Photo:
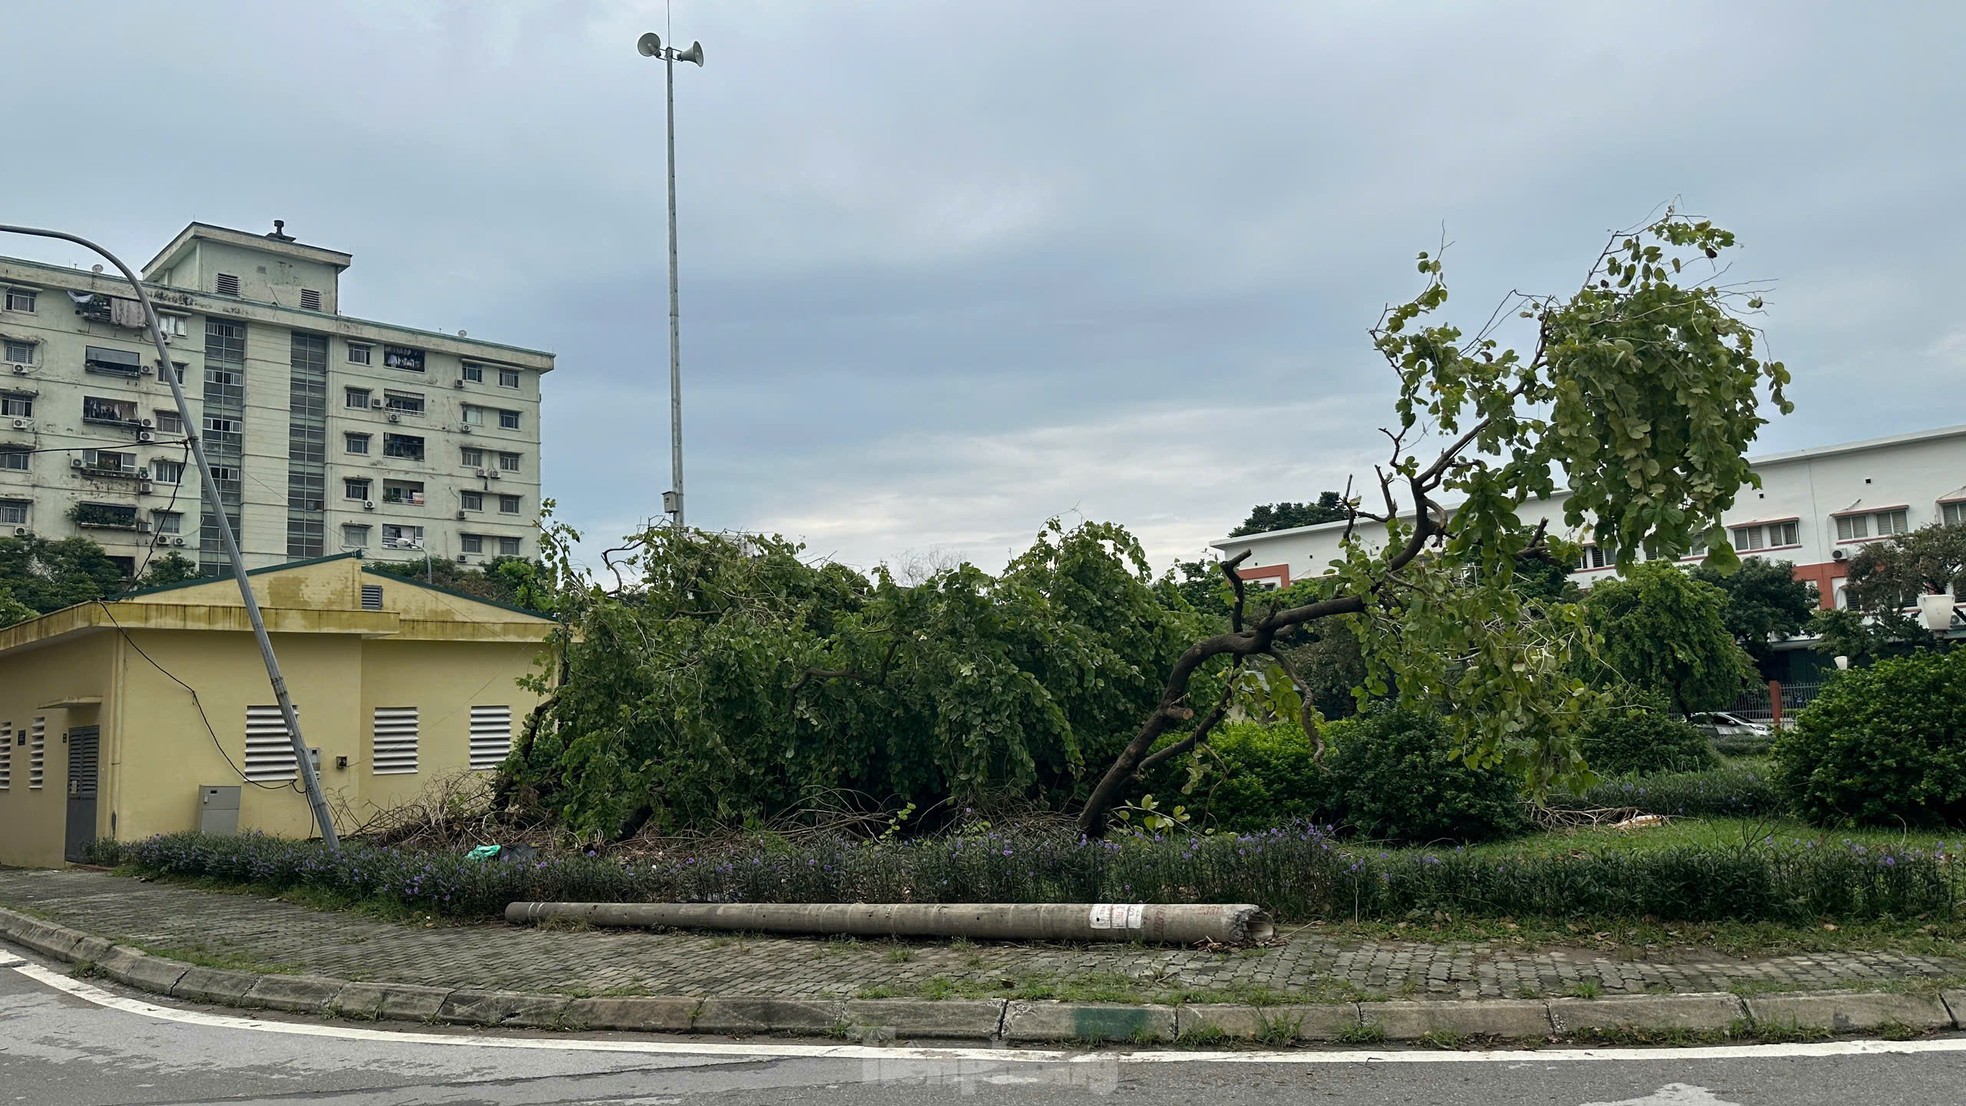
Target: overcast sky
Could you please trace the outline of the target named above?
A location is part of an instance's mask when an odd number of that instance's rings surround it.
[[[1450,3],[780,2],[677,0],[673,37],[704,42],[708,66],[677,71],[688,516],[701,527],[778,531],[855,565],[967,556],[994,570],[1052,514],[1111,519],[1134,528],[1158,563],[1200,552],[1260,502],[1309,498],[1369,464],[1392,391],[1363,334],[1383,304],[1414,291],[1413,255],[1447,235],[1455,303],[1472,328],[1507,289],[1569,290],[1605,236],[1675,196],[1742,235],[1735,274],[1777,281],[1765,326],[1795,376],[1796,413],[1763,430],[1764,452],[1963,422],[1966,142],[1965,4]],[[589,536],[613,537],[658,511],[668,469],[661,64],[636,55],[637,35],[664,27],[661,3],[0,2],[9,86],[0,218],[84,232],[139,262],[192,218],[259,231],[280,217],[301,240],[354,254],[341,290],[344,313],[554,350],[543,419],[546,490]],[[39,243],[4,242],[0,253],[69,260]]]

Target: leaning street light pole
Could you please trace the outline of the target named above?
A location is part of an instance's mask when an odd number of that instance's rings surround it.
[[[672,46],[664,47],[659,36],[651,32],[642,35],[638,41],[638,51],[645,57],[661,57],[665,61],[667,100],[667,166],[671,416],[672,488],[664,497],[664,510],[672,515],[673,527],[679,536],[685,528],[680,367],[678,268],[676,199],[674,65],[678,61],[692,62],[701,67],[705,58],[700,42],[693,42],[689,48],[679,51]]]
[[[297,766],[317,825],[328,848],[338,851],[339,841],[292,702],[251,586],[238,542],[222,502],[198,432],[201,424],[194,418],[176,374],[155,307],[138,277],[115,255],[89,240],[64,232],[0,224],[0,232],[64,240],[90,249],[112,263],[129,283],[143,307],[150,336],[160,358],[158,372],[170,388],[190,454],[198,469],[206,507],[216,519],[222,544],[243,599],[245,610],[292,744]]]

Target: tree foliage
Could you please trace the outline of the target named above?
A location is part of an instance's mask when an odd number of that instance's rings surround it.
[[[478,567],[463,566],[448,558],[431,557],[419,561],[371,562],[367,567],[374,571],[406,579],[421,580],[459,593],[541,613],[552,612],[552,587],[540,562],[520,557],[497,557]]]
[[[1803,631],[1819,606],[1813,587],[1795,577],[1793,562],[1752,557],[1744,559],[1737,569],[1728,573],[1706,565],[1695,567],[1691,578],[1724,592],[1722,619],[1727,630],[1758,664],[1771,656],[1774,642],[1784,640]]]
[[[1902,826],[1966,825],[1966,723],[1966,649],[1879,660],[1875,665],[1836,674],[1798,719],[1796,726],[1778,737],[1774,748],[1781,784],[1800,812],[1819,824]]]
[[[1061,807],[1084,795],[1083,766],[1109,759],[1156,694],[1168,664],[1201,623],[1172,585],[1154,582],[1138,543],[1120,527],[1092,522],[1068,529],[1055,520],[998,576],[966,564],[940,570],[910,587],[880,568],[871,579],[841,565],[805,563],[799,546],[777,539],[649,530],[608,553],[612,587],[578,580],[568,557],[573,532],[550,528],[545,546],[561,620],[556,678],[539,681],[552,697],[519,743],[502,789],[511,801],[547,811],[580,831],[612,835],[649,822],[668,829],[768,820],[843,791],[895,806],[985,802],[1011,795]]]
[[[1230,536],[1242,536],[1345,520],[1349,515],[1345,501],[1340,492],[1326,490],[1313,502],[1282,502],[1255,506],[1242,524],[1230,532]]]
[[[1871,615],[1895,615],[1918,604],[1918,595],[1949,590],[1956,596],[1966,596],[1966,526],[1935,524],[1884,541],[1865,544],[1849,562],[1845,594],[1849,608]]]
[[[1593,588],[1586,602],[1591,624],[1602,639],[1599,659],[1619,680],[1641,690],[1663,694],[1680,714],[1725,708],[1756,679],[1751,660],[1729,631],[1725,618],[1727,594],[1668,563],[1651,562],[1631,567],[1623,578],[1605,579]]]
[[[1504,764],[1534,787],[1585,774],[1573,730],[1598,702],[1569,661],[1590,635],[1575,603],[1525,597],[1513,582],[1520,560],[1547,551],[1547,537],[1516,514],[1525,499],[1554,494],[1559,473],[1567,480],[1566,523],[1585,527],[1628,568],[1640,554],[1676,558],[1703,536],[1719,565],[1738,563],[1719,520],[1742,486],[1758,483],[1744,458],[1765,401],[1787,412],[1785,367],[1757,357],[1755,329],[1735,311],[1763,306],[1752,294],[1681,276],[1721,271],[1715,261],[1735,237],[1710,223],[1670,212],[1647,227],[1614,236],[1572,296],[1517,296],[1507,304],[1526,325],[1526,353],[1502,345],[1496,321],[1474,334],[1432,319],[1448,302],[1441,261],[1424,252],[1417,261],[1425,285],[1413,299],[1388,311],[1372,333],[1374,345],[1398,378],[1389,458],[1377,471],[1384,512],[1354,505],[1346,517],[1383,531],[1383,542],[1348,541],[1318,599],[1244,620],[1189,647],[1175,663],[1160,699],[1090,796],[1079,825],[1098,836],[1143,769],[1172,750],[1192,750],[1222,715],[1222,704],[1198,710],[1196,677],[1223,673],[1222,687],[1242,688],[1245,667],[1267,668],[1300,626],[1352,614],[1367,668],[1366,690],[1420,710],[1450,704],[1455,743],[1473,765]],[[1429,439],[1446,442],[1429,461],[1418,450]],[[1163,736],[1185,730],[1183,741],[1164,746]]]

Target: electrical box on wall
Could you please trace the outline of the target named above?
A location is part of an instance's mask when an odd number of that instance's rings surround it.
[[[200,833],[216,835],[232,835],[237,833],[242,789],[240,785],[206,785],[199,788],[198,828]]]

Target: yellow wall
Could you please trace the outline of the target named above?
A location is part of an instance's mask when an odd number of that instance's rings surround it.
[[[0,793],[0,864],[31,866],[60,865],[63,861],[68,773],[65,733],[71,726],[101,725],[104,761],[112,738],[110,724],[95,705],[56,707],[47,704],[92,699],[113,702],[113,639],[99,633],[72,638],[18,653],[0,663],[0,721],[12,725],[10,787]],[[44,785],[38,789],[30,787],[30,748],[26,734],[37,716],[45,720]],[[104,832],[104,803],[98,790],[98,834]]]

